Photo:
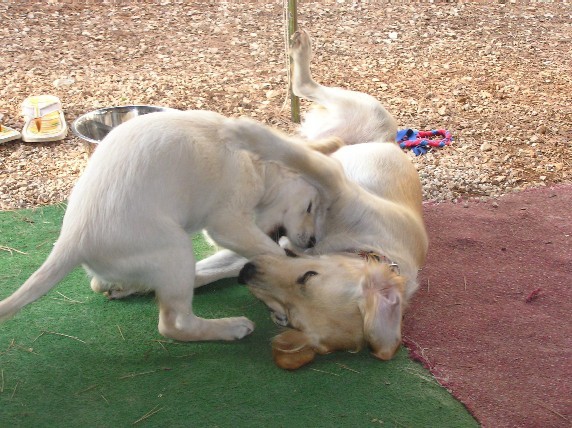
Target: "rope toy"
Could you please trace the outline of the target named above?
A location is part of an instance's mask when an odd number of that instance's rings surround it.
[[[397,132],[396,140],[402,149],[408,148],[411,149],[416,156],[424,154],[432,147],[443,147],[449,145],[454,140],[450,132],[444,129],[433,130],[429,131],[420,131],[413,129],[405,129]],[[442,137],[437,139],[433,137]]]

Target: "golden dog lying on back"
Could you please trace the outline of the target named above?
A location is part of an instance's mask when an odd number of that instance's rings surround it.
[[[249,285],[250,291],[273,311],[275,320],[292,328],[276,337],[273,342],[274,356],[278,366],[293,369],[311,361],[315,355],[340,350],[359,350],[367,343],[375,356],[385,360],[392,357],[400,345],[402,315],[407,302],[418,286],[417,273],[424,263],[428,244],[421,211],[421,187],[415,168],[396,144],[378,143],[344,147],[331,158],[309,148],[305,144],[248,119],[240,119],[225,126],[224,131],[236,144],[266,160],[276,161],[299,173],[317,188],[328,214],[316,238],[318,243],[303,256],[263,255],[253,258],[240,272],[239,280]],[[360,169],[354,174],[373,175],[384,185],[376,195],[366,190],[348,177],[357,163]]]
[[[316,354],[323,354],[337,350],[358,350],[368,345],[376,357],[385,360],[392,357],[400,345],[402,315],[409,299],[418,287],[417,272],[424,265],[428,244],[422,213],[422,196],[421,185],[416,169],[395,142],[396,127],[393,118],[374,98],[366,94],[321,86],[312,80],[309,69],[311,50],[309,36],[304,32],[297,32],[293,40],[294,78],[292,87],[298,96],[310,99],[320,104],[321,108],[311,111],[302,125],[302,134],[309,138],[337,137],[354,144],[344,146],[329,157],[312,149],[328,153],[340,147],[334,139],[327,142],[303,141],[291,138],[253,121],[242,119],[227,123],[221,132],[227,140],[267,161],[276,161],[299,173],[319,190],[323,206],[327,211],[324,223],[317,227],[317,245],[298,257],[263,255],[253,258],[240,272],[239,280],[249,286],[250,290],[272,310],[274,321],[288,328],[273,340],[273,354],[277,365],[287,369],[295,369],[313,360]]]

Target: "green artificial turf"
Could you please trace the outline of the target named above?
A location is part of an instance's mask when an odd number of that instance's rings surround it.
[[[467,411],[419,365],[411,361],[403,350],[390,362],[377,361],[365,351],[355,354],[341,352],[317,358],[315,362],[295,372],[282,371],[272,363],[270,348],[270,339],[278,330],[272,323],[264,306],[233,280],[220,281],[197,291],[194,300],[194,311],[203,317],[247,316],[258,326],[251,336],[233,343],[212,342],[180,343],[163,338],[157,331],[158,311],[152,295],[111,302],[90,290],[88,278],[81,268],[77,268],[46,296],[25,308],[12,319],[0,325],[0,427],[106,427],[129,426],[178,427],[467,427],[478,425]],[[65,206],[60,205],[29,211],[0,212],[0,299],[8,296],[43,262],[58,234]],[[196,251],[200,258],[212,251],[201,236],[195,236]]]

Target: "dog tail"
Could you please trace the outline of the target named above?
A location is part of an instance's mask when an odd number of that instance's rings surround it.
[[[0,322],[9,319],[25,306],[33,302],[46,294],[53,288],[74,268],[80,263],[78,256],[65,248],[57,241],[52,251],[41,267],[28,278],[21,287],[8,297],[0,302]]]
[[[333,138],[329,140],[310,144],[282,133],[253,120],[245,118],[227,120],[220,132],[222,140],[227,142],[231,147],[249,151],[264,160],[277,162],[303,175],[305,179],[321,191],[326,199],[336,197],[341,187],[341,182],[345,182],[345,176],[342,167],[338,161],[320,152],[331,153],[344,144],[340,139]]]

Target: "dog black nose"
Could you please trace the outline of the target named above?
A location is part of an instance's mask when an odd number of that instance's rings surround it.
[[[316,244],[316,240],[315,236],[311,236],[313,237],[310,237],[308,244],[308,248],[313,248],[315,245]]]
[[[238,278],[238,282],[241,284],[247,284],[247,283],[256,273],[256,266],[252,263],[249,262],[244,265],[239,274]]]

